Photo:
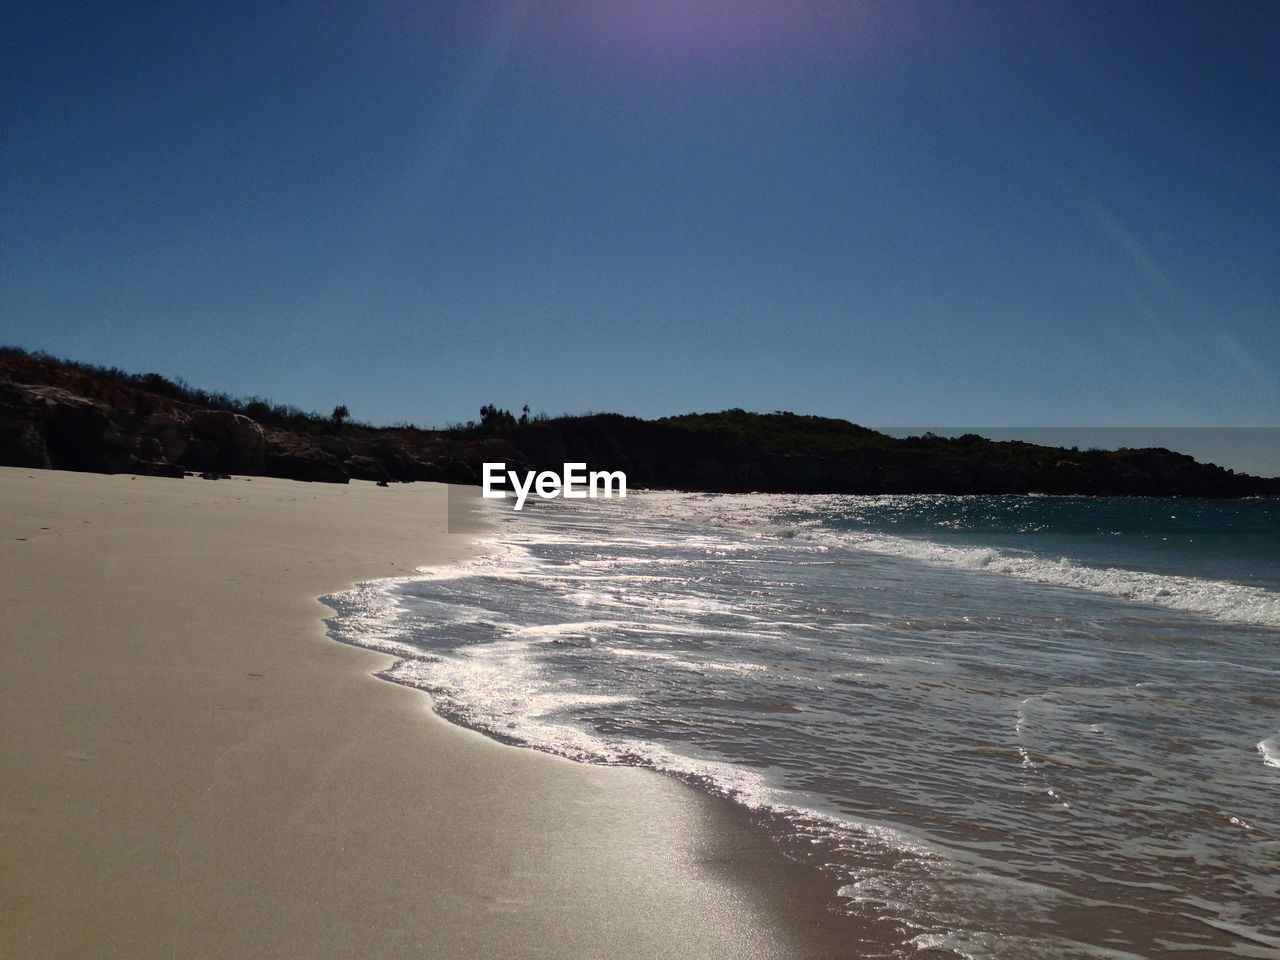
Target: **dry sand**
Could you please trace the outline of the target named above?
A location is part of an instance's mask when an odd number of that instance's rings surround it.
[[[418,564],[454,561],[475,549],[472,536],[444,533],[444,486],[313,485],[261,478],[212,481],[100,476],[0,468],[0,955],[7,958],[774,957],[839,955],[839,929],[821,911],[814,879],[782,862],[762,836],[711,799],[647,771],[590,767],[499,744],[434,717],[426,695],[375,678],[389,658],[328,640],[321,619],[331,612],[315,599],[361,580],[408,573]]]

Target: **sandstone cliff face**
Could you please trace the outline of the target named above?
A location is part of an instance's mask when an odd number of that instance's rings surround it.
[[[148,434],[156,439],[160,446],[161,453],[164,459],[175,464],[180,463],[193,438],[193,430],[191,418],[184,413],[175,410],[170,412],[157,412],[148,417],[146,429]]]
[[[347,483],[352,475],[338,456],[325,450],[312,440],[282,431],[273,430],[264,437],[265,451],[265,461],[261,471],[264,475],[306,481]]]
[[[211,444],[216,450],[217,469],[230,473],[257,474],[263,472],[268,460],[268,445],[263,429],[249,417],[226,411],[198,409],[191,411],[189,417],[193,437]]]
[[[40,428],[45,416],[41,405],[31,393],[14,384],[0,384],[0,462],[14,466],[38,468],[51,468],[53,464],[49,456],[44,436]]]
[[[54,386],[0,383],[0,462],[17,466],[42,467],[109,473],[124,472],[152,475],[182,476],[182,469],[165,460],[159,442],[147,434],[143,419]]]
[[[339,458],[292,434],[277,434],[269,441],[261,426],[247,417],[226,411],[170,408],[143,416],[135,412],[137,405],[101,402],[51,385],[0,382],[0,463],[14,466],[181,477],[186,471],[278,476],[293,479],[346,482],[351,475]]]
[[[243,413],[208,407],[174,398],[181,393],[172,382],[156,376],[110,379],[71,365],[10,350],[0,351],[0,465],[173,476],[195,473],[268,475],[291,479],[344,483],[351,478],[390,481],[475,479],[467,467],[438,450],[423,460],[424,451],[392,436],[369,438],[307,435],[266,427]],[[139,386],[138,382],[169,392],[161,394]]]

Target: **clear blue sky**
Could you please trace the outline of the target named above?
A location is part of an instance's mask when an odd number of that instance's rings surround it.
[[[472,418],[483,402],[550,412],[609,409],[646,416],[736,406],[838,415],[871,425],[1275,425],[1280,422],[1280,3],[842,2],[695,0],[298,4],[294,3],[4,3],[0,27],[0,341],[324,410],[344,401],[359,419],[437,424]]]

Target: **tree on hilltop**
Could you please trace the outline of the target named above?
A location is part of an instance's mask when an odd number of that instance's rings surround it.
[[[498,433],[516,426],[517,421],[510,411],[501,409],[493,404],[486,404],[480,408],[481,421],[480,425],[482,432],[493,433]]]

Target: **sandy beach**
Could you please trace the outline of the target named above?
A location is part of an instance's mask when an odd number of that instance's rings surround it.
[[[783,861],[764,838],[717,803],[662,777],[637,770],[586,766],[500,744],[435,717],[424,694],[375,678],[390,659],[328,639],[319,598],[361,580],[411,573],[417,565],[458,560],[475,550],[474,535],[445,533],[445,487],[306,484],[272,479],[176,480],[0,469],[0,682],[4,788],[0,802],[0,953],[7,957],[780,957],[841,955],[813,878]]]

